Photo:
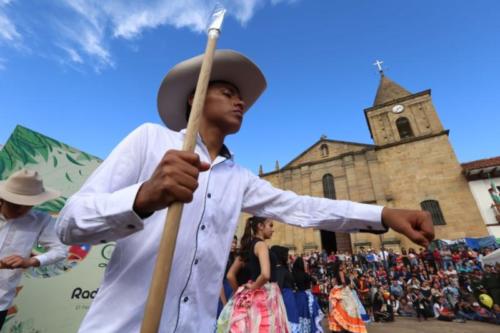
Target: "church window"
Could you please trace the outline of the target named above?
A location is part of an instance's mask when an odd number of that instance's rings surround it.
[[[327,157],[329,154],[329,149],[327,144],[322,144],[320,148],[321,152],[321,156],[323,157]]]
[[[446,223],[443,215],[438,201],[434,200],[426,200],[420,203],[422,209],[431,213],[432,217],[433,224],[436,225],[445,225]]]
[[[400,117],[402,118],[397,119],[396,123],[399,133],[401,139],[408,138],[410,138],[414,136],[409,120],[405,117]]]
[[[327,198],[332,199],[336,199],[336,194],[335,190],[334,179],[332,175],[331,174],[327,174],[323,176],[323,183],[324,197]]]

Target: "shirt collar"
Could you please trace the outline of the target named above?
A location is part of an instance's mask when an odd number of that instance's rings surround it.
[[[218,155],[232,161],[234,160],[234,155],[228,148],[224,143],[219,152]],[[205,148],[207,148],[206,147],[199,133],[197,135],[197,142]],[[186,134],[187,129],[186,128],[179,131],[184,137]]]

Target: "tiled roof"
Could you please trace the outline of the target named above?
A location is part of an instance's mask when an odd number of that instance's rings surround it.
[[[486,168],[498,166],[500,166],[500,156],[496,157],[473,161],[461,164],[462,168],[465,170],[472,170]]]

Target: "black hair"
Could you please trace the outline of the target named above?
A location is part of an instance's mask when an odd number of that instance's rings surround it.
[[[274,253],[275,254],[279,265],[285,266],[285,268],[288,264],[288,256],[289,248],[277,245],[275,245],[271,247],[270,251]]]
[[[294,273],[299,272],[305,272],[305,268],[303,259],[301,258],[303,257],[297,257],[294,263],[293,262],[293,266],[292,270]]]
[[[248,259],[250,254],[252,242],[254,236],[258,229],[258,224],[264,224],[267,218],[254,216],[249,218],[248,217],[246,224],[243,236],[241,237],[240,244],[240,256],[245,263]]]

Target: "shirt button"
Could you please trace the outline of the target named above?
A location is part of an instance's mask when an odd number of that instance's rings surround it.
[[[131,224],[128,224],[127,227],[129,229],[135,229],[136,228],[135,225]]]
[[[205,228],[205,225],[202,225],[201,228],[201,230],[205,230],[206,226]]]
[[[101,239],[100,243],[104,244],[108,242],[106,240],[102,240]]]
[[[188,302],[189,298],[188,297],[184,297],[183,301],[184,303]]]
[[[207,196],[210,200],[211,197],[211,193],[208,193]]]
[[[197,259],[195,259],[194,264],[195,265],[197,265],[199,260]]]

